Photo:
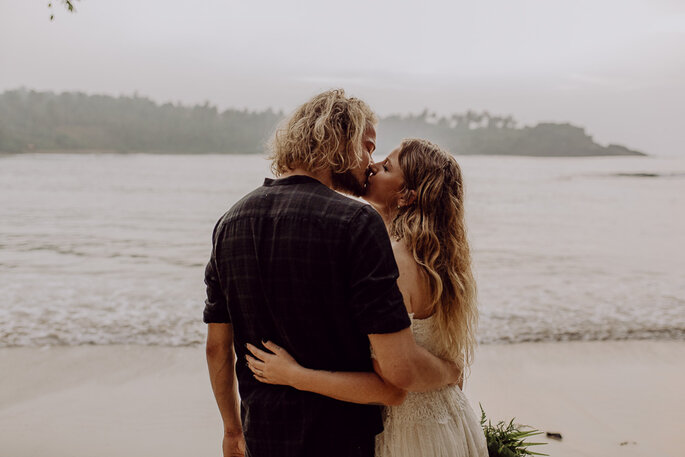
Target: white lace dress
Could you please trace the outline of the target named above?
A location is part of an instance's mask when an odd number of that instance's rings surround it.
[[[470,406],[466,398],[458,386],[452,386],[433,391],[416,393],[410,392],[402,405],[385,407],[384,412],[384,432],[377,436],[375,457],[488,457],[485,438],[478,417]],[[425,319],[412,319],[412,330],[417,344],[436,354],[437,345],[434,338],[433,317]]]

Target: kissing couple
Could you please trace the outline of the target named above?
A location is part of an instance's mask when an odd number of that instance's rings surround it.
[[[406,139],[381,162],[371,161],[375,150],[377,118],[364,101],[346,96],[342,89],[323,92],[302,105],[277,130],[271,144],[272,171],[279,179],[265,179],[264,184],[241,199],[220,218],[213,231],[213,249],[205,273],[207,296],[203,319],[208,325],[206,351],[211,383],[224,426],[223,457],[487,457],[486,441],[478,420],[462,391],[464,375],[472,361],[477,317],[476,292],[464,222],[464,188],[460,167],[451,155],[425,139]],[[341,194],[362,197],[368,204]]]

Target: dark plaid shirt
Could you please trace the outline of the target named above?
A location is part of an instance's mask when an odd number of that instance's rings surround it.
[[[262,384],[254,379],[245,362],[245,342],[260,346],[260,341],[270,340],[284,348],[304,367],[334,371],[372,371],[368,334],[398,332],[410,324],[396,281],[398,272],[386,230],[378,213],[369,206],[341,195],[314,179],[304,176],[293,176],[276,180],[266,179],[264,184],[234,205],[218,222],[214,230],[212,255],[206,269],[207,297],[203,320],[208,323],[232,323],[237,360],[236,368],[242,404],[243,427],[250,457],[373,455],[373,436],[383,430],[379,406],[353,404],[284,386]],[[360,452],[350,450],[362,443]]]

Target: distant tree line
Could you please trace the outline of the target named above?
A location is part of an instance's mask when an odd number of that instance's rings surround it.
[[[37,92],[21,89],[0,93],[0,152],[16,153],[35,151],[85,151],[188,153],[260,153],[265,150],[265,143],[285,114],[270,109],[259,111],[229,109],[221,112],[209,103],[193,106],[167,103],[160,105],[146,98],[137,96],[116,97],[78,93]],[[599,146],[582,128],[567,124],[542,123],[532,127],[519,127],[512,117],[471,111],[442,117],[425,111],[417,115],[383,117],[378,128],[379,150],[386,152],[405,137],[421,137],[430,139],[455,154],[488,154],[554,156],[620,155],[642,154],[617,145]]]
[[[397,144],[401,139],[409,136],[427,138],[439,144],[449,151],[456,154],[502,155],[551,156],[638,155],[644,154],[616,144],[611,144],[605,147],[595,143],[592,137],[586,133],[584,128],[565,123],[540,123],[534,126],[519,127],[513,117],[493,115],[486,111],[480,113],[468,110],[465,114],[454,114],[450,116],[439,116],[426,110],[418,115],[384,117],[380,122],[379,131],[382,141]]]
[[[35,150],[94,150],[126,152],[209,153],[257,153],[263,151],[263,142],[283,115],[269,110],[258,112],[231,109],[221,112],[208,103],[189,107],[169,103],[159,105],[148,99],[136,96],[126,97],[116,97],[78,93],[58,93],[15,90],[0,94],[0,151],[11,152],[21,152]]]

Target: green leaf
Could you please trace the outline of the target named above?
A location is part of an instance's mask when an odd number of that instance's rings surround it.
[[[515,424],[515,417],[507,422],[499,421],[494,427],[486,415],[483,408],[479,403],[481,411],[481,423],[486,439],[488,449],[489,457],[523,457],[533,455],[539,455],[546,456],[547,454],[538,453],[526,449],[530,446],[536,446],[548,443],[527,443],[525,439],[542,434],[543,432],[526,425]]]

